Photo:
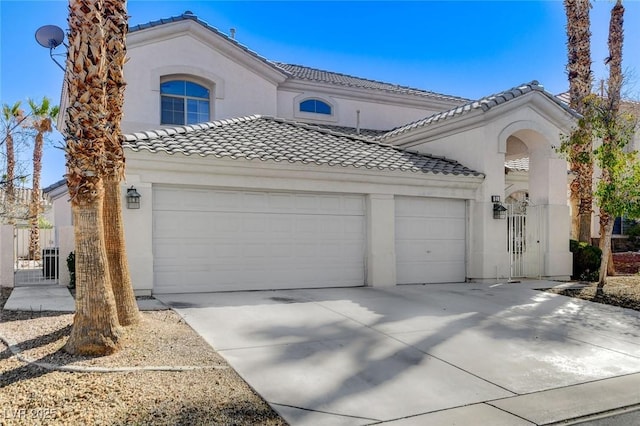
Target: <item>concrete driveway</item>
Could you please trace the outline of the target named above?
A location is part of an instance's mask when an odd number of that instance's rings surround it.
[[[559,283],[531,282],[492,285],[458,284],[395,287],[386,289],[360,288],[162,295],[157,297],[184,317],[277,412],[293,425],[362,425],[382,422],[397,425],[516,425],[547,424],[640,405],[640,313],[536,291]]]

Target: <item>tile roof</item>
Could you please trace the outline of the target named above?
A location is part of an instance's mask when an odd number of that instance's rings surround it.
[[[134,151],[165,152],[169,154],[181,153],[185,155],[212,156],[223,158],[325,165],[396,171],[473,176],[483,176],[483,174],[468,168],[455,161],[440,157],[422,154],[370,141],[364,138],[353,137],[292,121],[262,116],[251,116],[180,127],[160,129],[125,135],[124,147]]]
[[[364,88],[424,97],[432,97],[461,103],[470,101],[468,99],[452,96],[437,93],[420,89],[356,77],[344,74],[312,68],[304,66],[274,62],[274,64],[287,72],[295,79],[327,83],[343,86],[350,87]]]
[[[505,167],[508,169],[515,171],[528,171],[529,169],[529,159],[528,157],[524,157],[519,159],[511,160],[505,162]]]
[[[318,123],[305,123],[306,126],[311,127],[316,127],[323,130],[327,130],[336,133],[340,133],[347,136],[351,136],[370,139],[380,136],[388,132],[390,130],[359,129],[353,127],[333,125]]]
[[[181,15],[161,19],[129,27],[129,33],[134,33],[146,29],[159,26],[170,23],[188,20],[196,22],[217,35],[223,38],[227,41],[233,44],[255,58],[267,64],[274,69],[286,75],[282,68],[278,67],[273,63],[247,47],[241,44],[234,39],[228,36],[198,17],[192,12],[187,10]]]
[[[263,62],[290,78],[311,81],[334,84],[349,87],[355,87],[424,97],[437,98],[444,100],[462,103],[469,99],[440,94],[434,92],[366,79],[333,72],[320,70],[299,65],[285,64],[268,60],[217,29],[198,17],[190,11],[186,11],[182,14],[129,27],[129,34],[146,29],[170,23],[188,20],[194,21]]]
[[[444,121],[454,117],[462,116],[473,111],[481,111],[485,112],[496,106],[503,104],[531,92],[540,92],[562,108],[571,114],[576,115],[565,103],[545,90],[544,87],[534,80],[534,81],[517,86],[505,91],[494,94],[439,113],[437,113],[425,118],[394,129],[378,138],[378,140],[385,140],[417,128],[427,127],[435,123]]]

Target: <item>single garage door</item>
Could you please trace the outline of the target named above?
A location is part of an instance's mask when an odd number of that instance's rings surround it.
[[[356,286],[364,285],[365,228],[364,197],[359,195],[345,195],[236,191],[175,187],[155,187],[153,207],[154,273],[154,292],[161,293]]]
[[[466,213],[465,200],[411,197],[396,197],[395,202],[396,219],[395,217],[397,277],[398,284],[463,282],[465,281]]]

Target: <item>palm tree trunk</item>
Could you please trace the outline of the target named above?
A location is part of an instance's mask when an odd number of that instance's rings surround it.
[[[7,208],[9,212],[8,217],[8,224],[15,224],[14,212],[15,212],[15,157],[13,137],[8,129],[5,141],[6,147],[6,185],[5,187]]]
[[[40,181],[42,165],[43,135],[39,130],[35,138],[33,154],[33,167],[32,188],[30,205],[29,210],[30,234],[29,245],[29,258],[35,260],[40,260],[39,218],[40,210]]]
[[[590,0],[565,0],[564,3],[567,20],[567,43],[568,57],[567,68],[569,83],[570,107],[582,114],[584,110],[584,100],[591,92],[592,77],[591,72],[590,37],[590,20],[589,13],[591,6]],[[570,168],[575,176],[570,186],[570,203],[572,214],[572,237],[582,242],[591,243],[591,223],[593,202],[592,187],[593,164],[589,154],[592,149],[591,133],[585,120],[582,120],[572,135],[569,156]]]
[[[67,183],[69,189],[74,217],[76,269],[76,312],[70,337],[64,349],[71,353],[95,355],[109,354],[117,350],[121,333],[109,273],[102,215],[104,196],[102,177],[105,167],[105,84],[106,75],[104,34],[102,24],[103,0],[69,0],[69,47],[67,57],[67,77],[69,101],[66,135]]]
[[[108,60],[106,95],[106,123],[109,134],[105,141],[105,154],[108,159],[104,175],[105,201],[103,213],[105,230],[104,230],[111,280],[120,324],[125,326],[140,322],[140,316],[130,275],[127,256],[121,207],[120,182],[124,175],[124,153],[121,143],[121,122],[125,88],[124,71],[123,67],[126,60],[126,47],[125,40],[128,27],[128,19],[125,2],[121,0],[105,0],[103,17],[106,31],[106,53]]]
[[[116,304],[119,323],[124,326],[135,324],[140,321],[140,315],[131,280],[128,265],[121,206],[121,193],[119,180],[107,177],[104,181],[105,191],[105,200],[103,211],[105,242],[109,268],[109,272]]]
[[[69,338],[65,346],[65,350],[70,353],[88,355],[106,355],[115,352],[118,348],[121,331],[117,318],[112,290],[109,281],[106,251],[102,239],[94,237],[102,232],[103,227],[102,214],[102,197],[97,197],[90,203],[73,203],[73,209],[76,263],[76,311],[72,330]]]

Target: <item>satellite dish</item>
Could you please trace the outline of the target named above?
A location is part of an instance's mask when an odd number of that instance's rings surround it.
[[[36,31],[35,36],[37,42],[42,46],[46,48],[53,49],[59,46],[63,42],[64,38],[64,32],[61,28],[54,25],[46,25],[41,27]]]

